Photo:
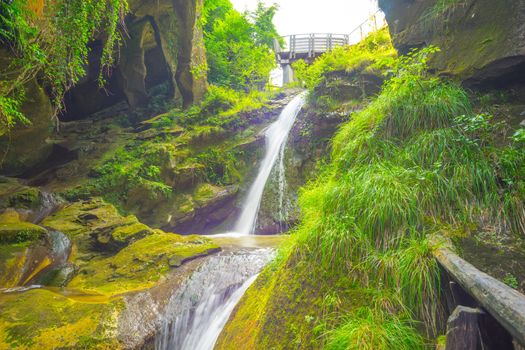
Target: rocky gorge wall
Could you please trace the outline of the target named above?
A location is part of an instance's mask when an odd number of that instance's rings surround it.
[[[402,53],[406,53],[413,48],[418,48],[433,44],[442,50],[431,62],[432,67],[444,75],[449,75],[459,79],[468,87],[481,88],[507,88],[523,86],[525,78],[525,1],[503,0],[499,1],[483,0],[455,0],[451,1],[419,0],[380,0],[379,5],[385,13],[395,47]]]
[[[106,75],[107,85],[103,88],[99,87],[97,79],[99,75],[103,43],[104,37],[91,42],[85,77],[64,96],[65,108],[59,119],[66,121],[82,119],[125,100],[131,108],[142,106],[150,99],[150,89],[160,84],[167,84],[167,97],[175,100],[180,105],[188,106],[201,100],[207,88],[206,75],[206,59],[200,22],[203,0],[182,1],[178,0],[147,1],[133,0],[129,2],[130,11],[126,17],[124,39],[118,54],[117,64],[110,73]],[[40,86],[37,79],[28,83],[26,90],[27,98],[22,110],[32,124],[28,126],[20,126],[8,135],[0,136],[0,145],[5,152],[0,168],[2,174],[19,175],[47,160],[53,150],[54,138],[53,109],[45,91],[46,86]],[[13,57],[7,50],[2,50],[0,54],[3,67],[8,67]],[[11,79],[7,72],[2,72],[2,80]]]

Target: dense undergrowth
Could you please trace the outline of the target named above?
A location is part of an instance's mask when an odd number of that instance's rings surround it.
[[[248,116],[248,112],[263,108],[279,91],[254,91],[247,94],[230,89],[211,85],[203,103],[184,110],[174,108],[144,123],[153,136],[134,138],[114,150],[91,171],[90,179],[82,185],[70,190],[66,194],[69,199],[86,198],[93,196],[101,196],[111,203],[123,209],[130,196],[138,190],[150,200],[162,201],[181,191],[186,186],[181,181],[189,176],[191,184],[207,183],[222,186],[239,183],[242,177],[240,170],[242,165],[239,159],[243,151],[235,146],[239,140],[251,136],[243,132],[253,123]]]
[[[297,251],[303,259],[320,262],[328,269],[342,270],[354,276],[362,287],[374,287],[389,293],[382,308],[352,312],[339,328],[328,334],[328,349],[353,349],[352,345],[344,346],[340,344],[366,344],[355,348],[386,349],[396,344],[395,348],[404,349],[424,348],[425,342],[418,334],[414,320],[422,321],[428,335],[435,335],[442,331],[443,315],[440,302],[439,271],[431,251],[437,247],[427,236],[437,232],[446,234],[450,227],[465,231],[473,231],[486,225],[493,225],[499,230],[518,230],[524,225],[523,194],[525,157],[522,151],[524,145],[518,138],[522,129],[502,146],[496,142],[498,131],[504,125],[493,122],[490,116],[475,113],[466,92],[455,84],[429,75],[426,71],[426,60],[437,49],[429,48],[399,59],[394,66],[394,77],[385,83],[382,93],[362,111],[353,115],[352,120],[343,126],[333,140],[332,161],[318,180],[306,188],[301,197],[303,222],[297,232]]]
[[[302,221],[293,233],[294,242],[281,252],[280,258],[264,272],[259,283],[248,293],[225,336],[222,348],[228,348],[227,341],[253,342],[260,348],[280,348],[287,343],[298,343],[300,348],[354,349],[424,349],[430,347],[435,337],[443,332],[444,320],[439,268],[432,253],[441,243],[432,238],[436,233],[446,236],[470,233],[489,228],[497,234],[504,232],[518,234],[524,226],[525,160],[523,128],[508,135],[508,126],[473,108],[469,93],[454,83],[432,76],[427,70],[427,60],[438,49],[430,47],[393,61],[391,77],[384,85],[380,94],[364,109],[351,115],[334,138],[330,164],[326,164],[317,179],[304,188],[300,196]],[[234,333],[246,320],[250,320],[249,329],[253,334]],[[252,305],[253,294],[265,301],[265,309]],[[302,290],[299,295],[295,283],[302,280]],[[291,281],[284,281],[282,276],[291,276]],[[264,336],[280,332],[280,337]],[[347,298],[354,291],[359,297]],[[328,299],[332,308],[324,307]],[[296,299],[302,294],[307,300]]]

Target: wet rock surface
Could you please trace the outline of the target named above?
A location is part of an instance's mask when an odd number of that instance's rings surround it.
[[[200,264],[200,259],[221,250],[218,246],[209,240],[198,236],[182,236],[153,229],[141,223],[133,216],[122,216],[113,206],[97,198],[73,203],[64,203],[51,214],[43,218],[39,226],[24,220],[24,210],[32,201],[22,201],[23,206],[6,208],[0,215],[0,307],[2,315],[0,325],[0,347],[53,349],[58,347],[93,348],[102,345],[116,349],[137,347],[152,335],[160,316],[147,318],[148,311],[152,316],[163,304],[163,298],[176,286],[176,282]],[[138,312],[132,303],[126,303],[127,298],[144,301],[152,298],[157,303],[151,310]],[[131,318],[144,328],[131,330],[124,325]],[[7,190],[7,198],[20,198]]]

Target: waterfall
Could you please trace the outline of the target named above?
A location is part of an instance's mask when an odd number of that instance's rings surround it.
[[[285,195],[287,187],[285,167],[284,164],[286,140],[281,147],[279,158],[278,172],[277,175],[279,196],[278,199],[278,206],[279,204],[278,210],[279,210],[278,214],[280,229],[281,232],[283,232],[283,224],[287,218],[286,197]]]
[[[256,178],[249,190],[244,203],[242,211],[235,226],[234,231],[239,234],[244,235],[252,234],[256,223],[257,215],[266,183],[280,153],[284,151],[284,146],[290,131],[297,116],[304,104],[306,93],[303,92],[294,98],[284,109],[281,113],[277,121],[270,125],[265,135],[266,143],[265,155],[261,164]]]
[[[224,326],[239,300],[256,278],[260,271],[271,258],[273,249],[257,249],[225,253],[210,257],[175,293],[170,299],[155,340],[155,350],[212,350]],[[285,202],[284,194],[286,186],[284,174],[284,151],[288,136],[297,116],[305,102],[306,93],[300,93],[283,110],[277,120],[269,126],[265,134],[266,144],[265,154],[256,177],[249,190],[233,234],[246,236],[253,233],[264,189],[272,170],[279,158],[279,188],[280,218],[284,218]]]
[[[212,350],[222,330],[235,306],[263,267],[272,257],[272,249],[256,249],[243,251],[222,253],[208,259],[171,298],[167,307],[166,316],[162,321],[160,331],[155,340],[155,350]]]

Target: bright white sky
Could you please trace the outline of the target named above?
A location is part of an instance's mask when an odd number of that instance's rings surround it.
[[[377,0],[263,0],[268,6],[276,2],[279,6],[279,11],[274,20],[278,30],[281,35],[312,33],[324,33],[347,34],[364,21],[372,14],[377,11]],[[231,0],[236,9],[242,12],[247,9],[251,10],[256,7],[257,0]]]

